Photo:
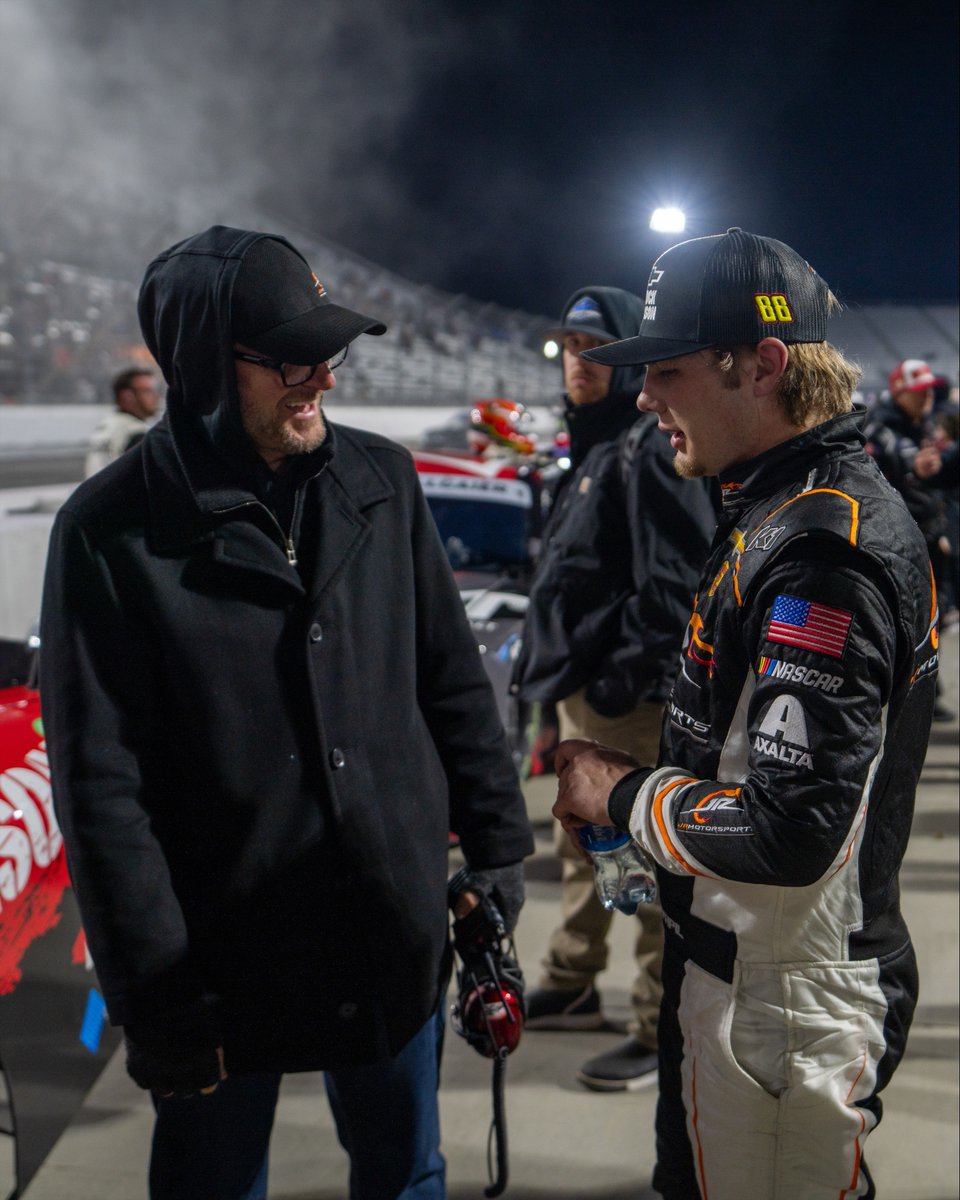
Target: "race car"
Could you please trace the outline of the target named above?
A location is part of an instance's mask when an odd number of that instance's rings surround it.
[[[514,457],[488,458],[417,450],[413,455],[423,490],[436,523],[470,620],[518,766],[522,765],[526,753],[525,736],[526,715],[508,689],[514,661],[519,652],[531,573],[540,533],[542,486],[538,465]]]

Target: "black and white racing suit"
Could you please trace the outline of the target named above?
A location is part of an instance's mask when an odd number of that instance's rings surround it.
[[[610,800],[611,818],[631,831],[658,862],[666,935],[656,1187],[670,1200],[833,1200],[874,1194],[861,1157],[864,1139],[881,1118],[880,1092],[902,1055],[916,999],[916,967],[910,938],[899,909],[898,871],[910,830],[916,785],[926,749],[938,661],[936,597],[923,538],[900,499],[864,452],[853,414],[828,421],[723,476],[724,509],[686,634],[681,667],[665,721],[659,769],[637,771],[616,786]]]

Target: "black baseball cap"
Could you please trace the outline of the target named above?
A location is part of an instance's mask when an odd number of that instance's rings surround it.
[[[284,362],[306,365],[328,360],[362,333],[381,335],[386,332],[385,324],[348,308],[332,303],[325,288],[300,254],[284,241],[271,237],[264,237],[254,243],[244,256],[233,285],[231,316],[232,331],[235,339],[260,353]]]
[[[604,296],[610,289],[589,288],[577,290],[567,301],[562,312],[559,325],[545,332],[544,338],[561,339],[565,334],[581,333],[610,342],[617,340],[617,331],[611,327],[611,321],[606,309]]]
[[[637,336],[582,352],[585,358],[607,365],[643,364],[672,358],[720,345],[754,344],[771,335],[788,344],[825,341],[830,292],[826,283],[800,255],[780,241],[731,228],[724,234],[688,240],[669,248],[655,261],[648,280],[643,319]]]

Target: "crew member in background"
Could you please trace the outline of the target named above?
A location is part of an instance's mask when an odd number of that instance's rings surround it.
[[[133,367],[120,372],[111,380],[115,407],[97,426],[91,435],[85,460],[84,477],[88,478],[142,440],[159,409],[159,398],[153,373],[143,368]]]
[[[444,996],[450,963],[447,902],[448,830],[459,836],[474,892],[490,894],[512,930],[523,901],[523,859],[533,848],[518,780],[489,682],[409,452],[381,436],[328,422],[322,404],[354,338],[385,332],[381,322],[333,303],[301,255],[283,238],[217,226],[160,254],[147,269],[139,299],[140,327],[169,385],[166,418],[133,450],[81,485],[59,511],[52,534],[42,614],[45,672],[41,691],[56,807],[83,922],[111,1020],[125,1029],[128,1073],[152,1094],[157,1113],[150,1171],[151,1200],[263,1200],[267,1191],[267,1152],[282,1072],[323,1070],[339,1139],[350,1158],[350,1200],[443,1200],[445,1189],[437,1101]]]
[[[947,535],[950,549],[947,559],[947,588],[941,587],[940,603],[941,613],[941,631],[956,632],[960,625],[960,492],[957,487],[960,482],[960,446],[957,439],[960,434],[960,417],[955,403],[938,411],[935,404],[933,421],[936,430],[935,439],[932,444],[921,447],[914,462],[914,474],[928,486],[939,490],[944,499],[947,521]]]
[[[656,416],[684,477],[718,476],[724,508],[691,618],[657,765],[581,739],[558,747],[559,793],[553,812],[571,833],[585,821],[624,828],[655,859],[666,928],[655,1188],[667,1200],[832,1200],[875,1195],[863,1156],[864,1140],[881,1119],[880,1093],[902,1057],[917,995],[917,964],[899,903],[898,872],[909,836],[918,779],[926,751],[939,660],[936,599],[925,542],[902,502],[866,455],[851,399],[860,371],[825,341],[833,295],[807,262],[780,241],[735,230],[674,245],[655,262],[648,286],[657,296],[636,337],[587,352],[606,366],[648,366],[639,408]]]
[[[561,345],[571,465],[555,496],[542,539],[513,686],[523,700],[556,705],[560,737],[595,738],[655,761],[665,700],[670,690],[699,572],[707,553],[717,517],[705,482],[683,480],[674,472],[669,444],[656,431],[656,420],[635,407],[643,373],[632,368],[610,368],[579,357],[582,351],[637,333],[645,306],[639,297],[617,288],[596,286],[577,290],[565,304],[558,328],[547,334]],[[527,1029],[597,1029],[605,1024],[595,977],[606,967],[611,916],[598,902],[591,870],[556,826],[557,846],[562,859],[562,921],[550,938],[539,986],[528,995]],[[596,1091],[632,1089],[655,1080],[663,934],[659,906],[643,905],[638,912],[635,949],[636,969],[627,1039],[582,1065],[577,1079]]]
[[[908,359],[898,363],[889,376],[890,397],[872,410],[865,429],[866,448],[890,483],[899,491],[924,536],[938,588],[945,595],[950,595],[949,578],[950,553],[949,524],[945,498],[938,484],[931,478],[923,478],[926,455],[922,457],[920,470],[916,470],[916,460],[921,449],[935,447],[936,433],[932,419],[935,390],[938,380],[927,363],[917,359]],[[954,715],[940,700],[938,683],[938,698],[934,712],[934,721],[951,721]]]

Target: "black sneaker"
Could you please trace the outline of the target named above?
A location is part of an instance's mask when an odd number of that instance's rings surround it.
[[[601,1010],[599,993],[591,984],[583,988],[571,991],[542,988],[535,989],[526,996],[526,1007],[525,1028],[535,1030],[594,1030],[604,1027],[604,1018]]]
[[[585,1062],[577,1073],[577,1079],[589,1089],[597,1091],[633,1091],[638,1090],[656,1082],[658,1062],[657,1053],[641,1043],[635,1037],[630,1037],[616,1047]]]

